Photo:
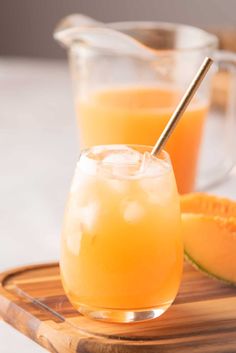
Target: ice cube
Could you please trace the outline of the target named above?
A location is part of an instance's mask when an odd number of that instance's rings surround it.
[[[144,192],[149,194],[150,193],[155,192],[158,187],[158,181],[154,176],[153,178],[149,177],[143,177],[142,179],[141,177],[139,183]]]
[[[139,162],[141,154],[137,151],[127,146],[124,147],[126,148],[120,148],[116,150],[111,150],[107,156],[103,158],[103,163],[107,164],[122,165],[129,165],[136,164]]]
[[[143,207],[139,202],[135,201],[129,201],[124,203],[123,206],[123,210],[122,208],[124,219],[129,223],[136,223],[140,221],[144,215],[145,212]]]
[[[141,163],[139,171],[141,174],[145,172],[150,165],[150,163],[151,163],[153,159],[152,155],[148,152],[144,152],[143,156],[142,157]]]
[[[103,170],[106,171],[115,178],[119,178],[118,177],[122,178],[132,176],[134,176],[139,168],[140,161],[141,157],[141,154],[137,151],[132,149],[127,146],[128,147],[116,150],[109,151],[109,154],[103,158]]]
[[[80,190],[85,187],[88,178],[89,177],[85,175],[78,169],[77,169],[73,178],[70,190],[71,193],[78,192],[76,191]]]
[[[80,220],[81,218],[81,222],[87,232],[92,233],[93,233],[96,223],[98,219],[99,208],[99,203],[96,201],[94,201],[85,206],[78,209]]]
[[[163,204],[170,199],[173,189],[173,182],[170,178],[170,175],[166,174],[166,175],[143,178],[139,181],[141,186],[143,190],[147,195],[148,201],[151,203],[162,205]]]
[[[106,181],[106,182],[113,192],[120,193],[120,194],[124,194],[128,192],[129,186],[127,181],[123,179],[113,178],[108,178]]]
[[[94,160],[90,158],[85,154],[84,155],[82,154],[79,162],[78,165],[77,169],[81,171],[87,175],[96,175],[97,171],[97,162]]]
[[[68,248],[71,253],[76,256],[77,255],[79,254],[81,244],[82,236],[82,230],[78,225],[77,230],[72,231],[68,233],[66,241],[67,245]]]

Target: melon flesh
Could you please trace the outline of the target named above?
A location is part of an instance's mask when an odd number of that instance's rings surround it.
[[[229,200],[230,199],[215,196],[204,193],[189,193],[191,194],[182,195],[180,199],[181,207],[181,211],[184,213],[193,213],[215,216],[224,217],[222,218],[235,217],[236,219],[236,202]]]
[[[209,275],[232,284],[236,285],[236,219],[232,217],[230,218],[224,218],[216,216],[214,217],[208,215],[192,213],[182,213],[182,222],[184,242],[185,252],[188,259],[197,267]]]

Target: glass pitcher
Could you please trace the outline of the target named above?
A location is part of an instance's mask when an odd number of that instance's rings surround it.
[[[78,121],[81,149],[103,144],[139,144],[153,146],[205,56],[212,56],[216,65],[207,76],[194,99],[185,113],[167,144],[166,149],[171,157],[179,191],[185,193],[206,188],[224,178],[235,164],[235,140],[236,124],[234,75],[236,55],[230,52],[218,51],[218,39],[213,35],[194,27],[176,24],[152,22],[128,22],[103,24],[83,15],[72,15],[62,20],[53,36],[68,49],[69,58],[75,94],[75,108]],[[225,112],[213,111],[210,103],[212,78],[217,69],[217,65],[220,69],[231,71],[232,75],[230,94]]]

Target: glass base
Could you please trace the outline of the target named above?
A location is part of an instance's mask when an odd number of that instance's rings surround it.
[[[133,310],[111,309],[107,309],[97,308],[81,304],[79,305],[78,310],[80,313],[92,319],[108,322],[119,323],[131,323],[155,319],[163,314],[170,306],[173,302],[169,302],[159,306],[152,308]]]

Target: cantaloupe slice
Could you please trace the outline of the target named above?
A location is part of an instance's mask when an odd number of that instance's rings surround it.
[[[236,203],[227,199],[220,198],[205,194],[190,194],[181,197],[182,222],[184,242],[185,252],[187,259],[196,267],[211,276],[226,282],[236,285]]]

